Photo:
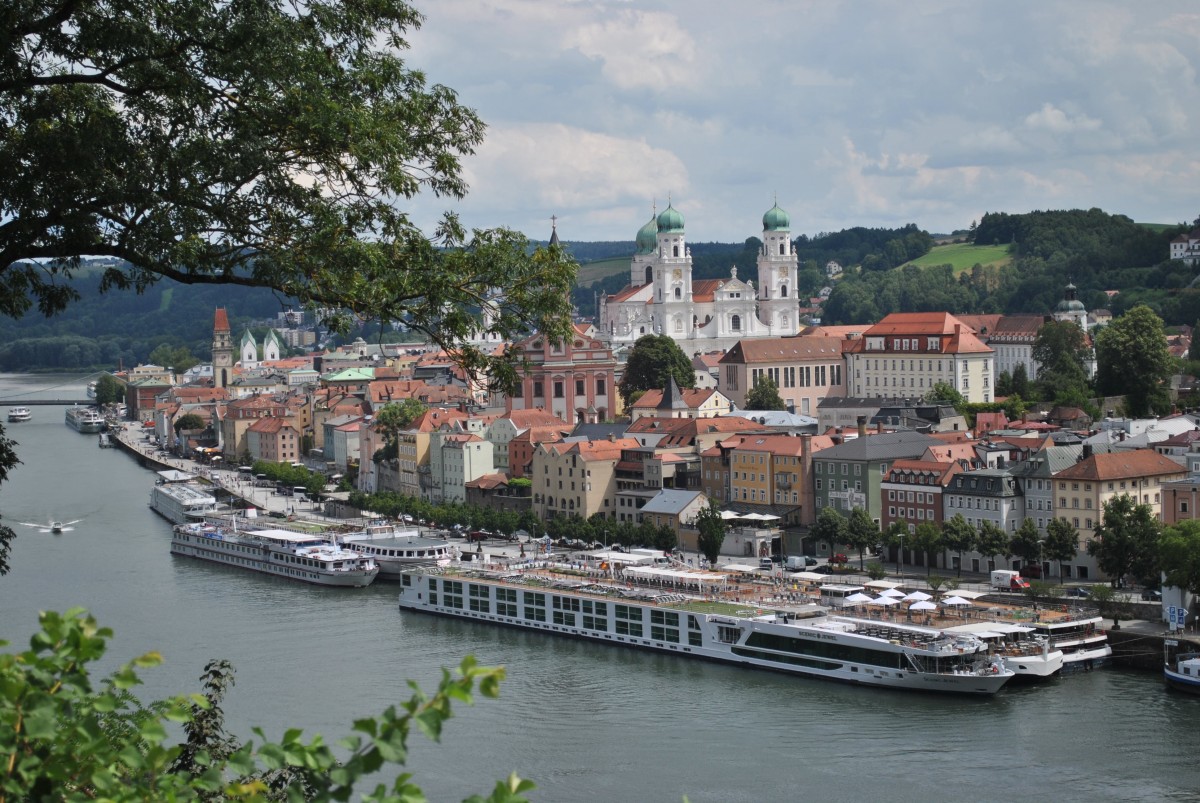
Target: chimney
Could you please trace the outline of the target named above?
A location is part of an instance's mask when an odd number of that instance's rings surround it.
[[[859,437],[865,437],[867,433],[867,418],[864,414],[857,416],[857,428]]]
[[[1085,443],[1083,445],[1081,459],[1085,460],[1089,458],[1093,455],[1093,449],[1092,444]]]

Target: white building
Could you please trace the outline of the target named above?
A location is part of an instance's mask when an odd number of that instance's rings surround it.
[[[620,344],[630,345],[646,334],[667,334],[689,354],[729,348],[742,338],[793,335],[799,331],[799,301],[796,290],[798,261],[790,236],[790,218],[777,204],[763,216],[763,244],[757,259],[759,287],[738,278],[736,268],[731,268],[729,279],[692,280],[692,257],[686,242],[683,216],[671,205],[641,228],[636,237],[637,252],[631,260],[629,285],[614,295],[602,297],[599,314],[599,334],[616,348]]]

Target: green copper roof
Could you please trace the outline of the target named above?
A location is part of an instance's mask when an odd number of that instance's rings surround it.
[[[657,229],[659,233],[680,233],[684,231],[684,217],[670,205],[657,217]]]
[[[773,231],[790,230],[790,219],[787,213],[779,207],[777,203],[763,215],[763,226],[765,231]]]
[[[644,226],[640,228],[636,236],[636,245],[638,254],[646,254],[654,252],[657,246],[657,242],[656,238],[658,229],[656,220],[653,216]]]

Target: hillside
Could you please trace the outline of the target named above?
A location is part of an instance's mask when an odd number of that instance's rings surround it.
[[[1007,245],[976,245],[969,243],[950,243],[952,244],[937,245],[926,254],[905,264],[920,267],[928,267],[948,264],[952,266],[955,275],[972,268],[977,264],[986,267],[1001,267],[1013,262]]]

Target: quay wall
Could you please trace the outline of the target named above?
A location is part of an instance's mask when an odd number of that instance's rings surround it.
[[[1112,660],[1115,665],[1128,668],[1161,672],[1164,659],[1164,641],[1169,638],[1178,641],[1180,651],[1200,651],[1200,637],[1193,635],[1185,637],[1170,635],[1162,632],[1148,633],[1142,628],[1129,628],[1123,627],[1119,629],[1107,629],[1107,636],[1113,651]]]

